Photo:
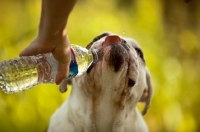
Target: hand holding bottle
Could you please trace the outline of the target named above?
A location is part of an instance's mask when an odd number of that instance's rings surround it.
[[[11,59],[0,62],[0,88],[6,93],[14,93],[26,90],[31,88],[35,86],[36,85],[43,83],[55,83],[56,74],[58,73],[59,65],[58,66],[58,61],[53,57],[52,53],[48,53],[44,54],[39,54],[35,56],[24,56]],[[78,75],[82,75],[87,69],[88,66],[92,63],[96,63],[98,59],[98,55],[96,50],[94,50],[88,51],[87,49],[77,45],[73,44],[71,44],[70,54],[71,60],[69,70],[69,75],[65,77],[64,81],[72,78]],[[66,85],[62,85],[60,88],[61,93],[66,91]],[[24,52],[28,51],[29,47],[22,52]]]
[[[70,45],[69,40],[65,32],[66,32],[66,26],[69,15],[74,6],[76,2],[76,0],[42,0],[42,5],[40,21],[39,26],[39,30],[37,38],[24,50],[20,53],[20,56],[27,56],[41,54],[45,53],[52,52],[52,53],[59,64],[58,69],[58,73],[56,77],[56,84],[60,84],[61,81],[68,75],[70,60]]]
[[[71,60],[70,53],[70,45],[68,37],[65,35],[60,35],[58,34],[49,38],[45,38],[41,36],[39,36],[26,48],[20,53],[20,56],[30,56],[34,55],[47,53],[52,52],[52,53],[54,57],[58,62],[59,63],[57,76],[56,77],[56,81],[55,79],[56,84],[60,84],[61,81],[68,76],[70,60]],[[44,41],[45,40],[47,41]]]

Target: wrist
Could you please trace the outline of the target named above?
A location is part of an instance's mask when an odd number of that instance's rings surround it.
[[[66,36],[66,30],[67,29],[63,28],[59,30],[55,30],[50,28],[49,30],[47,27],[45,27],[39,26],[38,37],[40,39],[47,42],[51,42],[52,40],[52,42],[56,40],[60,40],[64,37]]]
[[[64,25],[59,27],[55,27],[55,24],[51,24],[45,23],[47,24],[43,23],[40,23],[39,26],[38,34],[39,36],[43,36],[45,38],[53,38],[57,36],[62,36],[66,35],[66,31],[65,24]],[[50,26],[51,25],[53,26]]]

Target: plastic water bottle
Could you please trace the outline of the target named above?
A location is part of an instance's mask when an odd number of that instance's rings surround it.
[[[24,56],[1,62],[0,63],[0,88],[6,93],[13,93],[18,92],[29,89],[38,84],[43,83],[55,83],[55,78],[57,73],[58,67],[58,63],[50,52],[46,54],[42,54],[35,56]],[[87,68],[90,63],[92,63],[93,59],[98,59],[94,56],[91,53],[95,51],[91,51],[90,52],[86,49],[77,45],[71,44],[71,61],[69,71],[69,76],[65,78],[68,79],[75,77],[77,75],[81,75]]]

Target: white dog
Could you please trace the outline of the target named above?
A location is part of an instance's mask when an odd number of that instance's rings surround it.
[[[145,102],[146,104],[142,114],[145,114],[149,106],[152,93],[152,89],[149,72],[146,66],[143,53],[137,42],[130,38],[119,37],[119,36],[108,33],[103,33],[95,38],[87,47],[89,49],[94,49],[98,51],[98,61],[91,64],[85,73],[77,77],[72,80],[72,91],[70,96],[54,114],[51,118],[47,131],[50,132],[144,132],[148,131],[147,127],[140,113],[137,109],[136,106],[138,102]],[[62,86],[65,86],[67,82],[63,82]],[[62,87],[61,91],[63,91],[63,87]]]

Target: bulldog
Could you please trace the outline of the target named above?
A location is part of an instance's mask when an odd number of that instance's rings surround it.
[[[66,85],[70,83],[72,84],[72,90],[70,95],[67,99],[56,111],[51,118],[47,131],[50,132],[146,132],[148,129],[146,124],[142,117],[147,111],[149,107],[152,94],[152,89],[150,77],[150,74],[147,68],[143,53],[141,48],[135,40],[130,38],[127,38],[109,33],[103,33],[95,38],[88,44],[87,49],[97,51],[98,60],[93,62],[87,69],[85,73],[72,79],[72,81],[63,81],[60,87],[61,92],[66,90]],[[136,105],[139,101],[145,103],[145,107],[141,115]]]

